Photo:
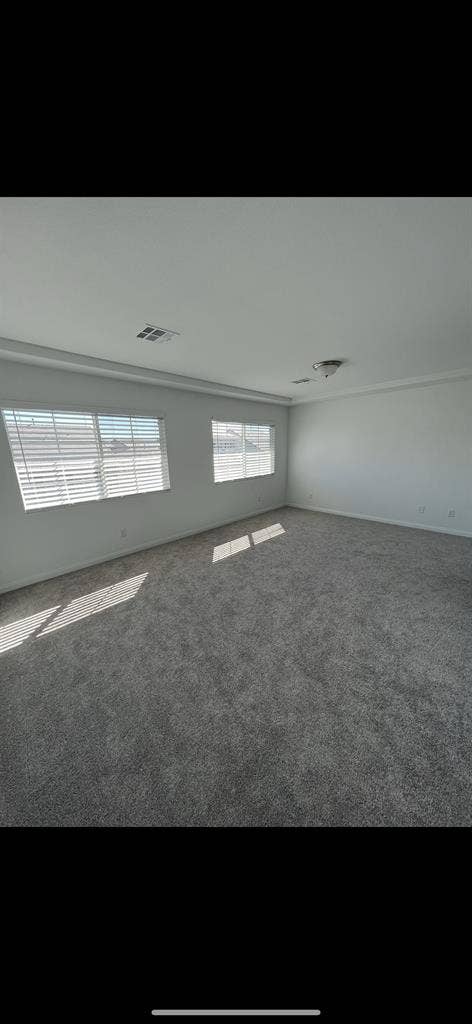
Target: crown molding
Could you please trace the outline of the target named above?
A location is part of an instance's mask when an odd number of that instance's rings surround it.
[[[290,406],[413,388],[427,387],[437,384],[472,379],[472,367],[417,377],[381,382],[335,391],[327,383],[323,392],[298,398],[268,393],[143,367],[19,341],[12,339],[0,338],[0,358],[76,372],[164,387],[281,405]]]
[[[253,401],[284,405],[289,405],[293,402],[290,397],[262,392],[235,386],[189,377],[125,363],[118,362],[0,337],[0,358],[75,372],[79,372],[151,385],[192,391]]]
[[[327,391],[326,393],[292,399],[292,405],[296,405],[379,393],[405,389],[426,387],[442,383],[466,380],[472,378],[472,367],[459,370],[446,371],[442,373],[382,382],[336,391]]]

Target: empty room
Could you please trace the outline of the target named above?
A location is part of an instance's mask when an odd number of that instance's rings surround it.
[[[251,827],[463,827],[471,825],[472,623],[472,377],[471,284],[472,200],[468,197],[3,197],[0,201],[0,821],[3,827]]]

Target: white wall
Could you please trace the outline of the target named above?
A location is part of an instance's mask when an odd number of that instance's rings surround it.
[[[424,387],[312,402],[292,407],[289,413],[288,502],[313,508],[375,518],[472,535],[472,383],[470,379]],[[448,508],[456,508],[456,518],[448,518]],[[427,506],[423,515],[417,511],[418,505]]]
[[[3,422],[0,416],[0,592],[143,546],[234,520],[284,503],[286,490],[287,432],[287,409],[281,406],[145,385],[0,360],[0,406],[4,408],[11,403],[36,403],[59,409],[68,406],[154,413],[165,416],[166,422],[171,490],[25,513],[11,459]],[[210,417],[275,424],[275,474],[269,477],[218,484],[213,484]],[[120,537],[121,528],[127,528],[126,540]]]

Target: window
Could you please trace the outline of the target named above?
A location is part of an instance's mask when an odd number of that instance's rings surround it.
[[[41,410],[2,410],[25,511],[144,492],[169,489],[169,478],[164,420],[152,417]]]
[[[223,422],[212,420],[214,481],[218,482],[268,475],[274,473],[274,426],[264,425]]]

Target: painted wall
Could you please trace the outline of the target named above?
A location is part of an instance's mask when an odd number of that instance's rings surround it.
[[[0,417],[0,592],[80,566],[160,541],[218,525],[283,504],[286,492],[287,434],[287,409],[282,406],[146,385],[0,360],[0,404],[4,409],[11,403],[36,403],[59,409],[70,406],[82,409],[90,407],[165,415],[166,423],[171,490],[25,513],[23,507],[3,422]],[[275,423],[275,474],[264,478],[213,484],[210,418]],[[127,529],[127,538],[121,539],[121,529]]]
[[[288,502],[319,509],[376,518],[472,535],[472,383],[470,379],[424,387],[311,402],[291,407],[289,413]],[[448,508],[456,509],[455,519],[448,517]],[[426,506],[423,515],[417,511],[420,505]]]

